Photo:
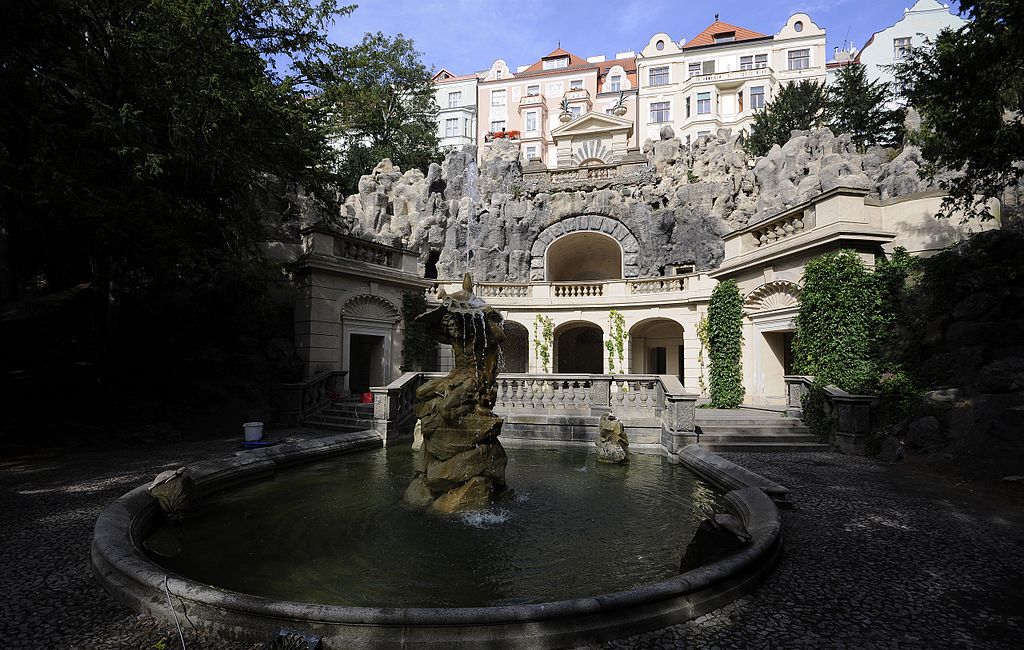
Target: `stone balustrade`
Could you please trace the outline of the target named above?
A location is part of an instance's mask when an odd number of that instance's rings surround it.
[[[334,252],[335,256],[356,261],[390,267],[395,267],[395,250],[375,243],[355,238],[340,236],[335,236],[334,245]]]
[[[825,415],[833,418],[834,428],[831,443],[844,453],[863,455],[866,451],[867,440],[871,433],[871,409],[876,401],[875,396],[851,394],[831,385],[823,387],[825,401],[824,406]],[[809,376],[788,376],[784,378],[787,384],[788,402],[787,414],[803,417],[804,401],[814,384],[814,378]]]
[[[598,420],[602,414],[613,412],[627,423],[627,431],[654,431],[652,442],[659,442],[672,452],[696,440],[694,423],[696,395],[685,392],[677,377],[664,375],[531,374],[502,373],[497,377],[495,412],[505,417],[507,423],[502,435],[507,438],[531,437],[519,434],[520,427],[535,428],[541,423],[553,432],[549,439],[578,440],[581,433],[587,440],[597,434]],[[406,373],[387,387],[374,388],[374,427],[388,442],[409,434],[414,426],[415,390],[426,380],[444,373]]]
[[[683,291],[688,290],[688,280],[689,276],[667,276],[663,277],[636,279],[627,281],[627,286],[630,294],[639,295]]]
[[[810,226],[806,222],[804,213],[797,213],[784,215],[767,221],[757,225],[751,232],[755,246],[759,247],[769,245],[782,240],[787,237],[801,233]]]
[[[348,371],[326,371],[299,382],[280,384],[278,394],[278,421],[289,426],[297,426],[303,418],[314,414],[328,405],[332,397],[340,394],[342,379]]]
[[[581,297],[599,297],[604,295],[605,282],[582,282],[580,283],[561,283],[552,285],[554,295],[556,298]]]
[[[618,173],[619,165],[595,165],[589,166],[564,169],[555,169],[550,172],[550,178],[553,183],[572,183],[590,180],[606,180],[615,178]]]
[[[484,297],[513,298],[523,298],[530,296],[530,284],[520,284],[494,283],[478,283],[477,288],[477,295]],[[434,292],[436,295],[436,287]]]

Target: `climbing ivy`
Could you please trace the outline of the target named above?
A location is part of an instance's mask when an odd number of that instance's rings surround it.
[[[744,396],[741,361],[742,331],[742,297],[734,280],[726,280],[715,287],[709,303],[706,327],[710,361],[710,403],[712,408],[735,408],[739,406]]]
[[[615,373],[615,360],[618,359],[618,366],[621,372],[625,372],[624,361],[625,321],[624,316],[617,310],[613,309],[609,312],[610,332],[609,338],[605,342],[605,346],[609,354],[609,373]]]
[[[404,327],[401,372],[417,370],[422,370],[436,348],[436,344],[428,336],[425,326],[414,319],[427,311],[426,292],[404,291],[402,295],[402,316]]]
[[[696,331],[699,342],[698,361],[699,366],[698,383],[699,390],[701,398],[707,396],[708,388],[705,381],[705,354],[709,347],[708,338],[708,317],[705,313],[697,324]]]
[[[534,337],[537,353],[541,362],[541,367],[545,373],[549,372],[551,343],[553,342],[553,321],[549,317],[539,314],[535,317],[534,326]]]

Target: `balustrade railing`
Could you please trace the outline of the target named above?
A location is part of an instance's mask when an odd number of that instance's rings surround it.
[[[415,372],[406,372],[396,380],[384,387],[370,387],[374,402],[374,430],[382,436],[385,445],[398,438],[411,433],[415,420],[416,389],[423,383],[423,373]]]
[[[335,236],[334,243],[334,252],[335,256],[361,262],[391,267],[397,267],[395,254],[396,250],[360,239],[340,236]]]
[[[667,277],[648,278],[629,280],[627,284],[630,294],[647,294],[668,292],[683,291],[687,290],[687,284],[688,280],[687,276],[665,276]]]
[[[588,375],[579,376],[565,375],[527,375],[503,374],[497,378],[497,399],[495,408],[500,410],[559,411],[577,412],[577,414],[589,415],[590,410],[604,400],[599,399],[595,403],[594,385],[595,379]]]
[[[299,425],[303,418],[314,414],[329,404],[332,398],[340,396],[342,379],[348,371],[326,371],[299,382],[280,384],[278,393],[279,413],[278,419],[284,424],[291,426]]]
[[[587,282],[585,283],[575,283],[553,284],[553,293],[556,298],[571,297],[599,297],[604,295],[605,282]]]
[[[771,244],[801,232],[807,227],[803,212],[771,220],[759,225],[751,231],[755,246],[759,247]]]
[[[610,407],[614,413],[640,414],[655,417],[660,416],[665,407],[665,392],[658,376],[642,377],[619,376],[612,379],[610,394]]]
[[[476,284],[476,291],[479,296],[484,297],[515,298],[530,296],[530,284],[482,283]]]

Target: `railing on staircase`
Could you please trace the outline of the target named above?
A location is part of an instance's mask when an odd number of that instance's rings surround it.
[[[865,454],[867,440],[871,433],[871,409],[877,400],[874,396],[851,394],[832,385],[823,386],[824,404],[824,415],[833,419],[835,424],[833,438],[830,442],[842,452],[861,455]],[[786,375],[784,379],[787,385],[788,406],[787,413],[805,419],[804,404],[814,385],[814,376]]]
[[[330,403],[331,396],[339,393],[341,388],[341,381],[348,371],[326,371],[299,382],[280,384],[278,393],[279,411],[278,421],[288,426],[296,426],[301,423],[302,419],[318,412]]]

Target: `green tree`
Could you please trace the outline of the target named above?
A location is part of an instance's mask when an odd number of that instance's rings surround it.
[[[360,175],[365,174],[381,159],[388,158],[403,169],[418,168],[424,171],[429,163],[440,159],[436,119],[437,112],[431,71],[422,62],[412,40],[399,35],[392,37],[379,33],[366,35],[359,46],[346,48],[336,47],[321,61],[303,68],[318,88],[317,100],[330,117],[327,123],[331,136],[340,148],[339,173],[344,191],[355,191]]]
[[[821,125],[824,121],[827,105],[827,94],[823,85],[809,80],[802,80],[798,82],[781,85],[777,95],[755,114],[750,135],[745,142],[745,148],[751,156],[764,156],[775,144],[782,145],[789,141],[792,130],[807,130]]]
[[[268,61],[315,57],[326,45],[326,23],[352,9],[330,0],[119,0],[25,0],[0,7],[0,202],[0,230],[11,255],[3,296],[11,300],[16,292],[52,292],[85,283],[94,296],[92,337],[78,337],[76,346],[93,350],[101,368],[111,345],[124,345],[117,333],[119,318],[127,313],[140,319],[133,326],[154,335],[168,328],[155,315],[173,297],[186,297],[190,312],[171,321],[180,330],[199,323],[237,305],[249,291],[258,299],[263,263],[256,245],[261,230],[252,196],[270,192],[272,183],[300,183],[313,190],[327,180],[320,172],[329,152],[315,112],[292,77],[279,75]]]
[[[873,145],[894,146],[902,142],[905,108],[889,108],[892,97],[890,86],[880,80],[869,81],[866,75],[866,65],[853,63],[840,69],[834,82],[827,90],[831,130],[837,134],[850,134],[855,145],[861,150]]]
[[[713,408],[736,408],[741,404],[744,394],[741,362],[742,346],[742,297],[735,281],[726,279],[715,287],[709,302],[706,328],[710,363],[709,378],[710,388],[709,392],[710,404]]]
[[[921,129],[913,136],[929,164],[921,171],[931,179],[947,169],[960,171],[953,179],[940,182],[949,194],[942,207],[945,216],[958,209],[987,219],[991,215],[986,202],[1023,178],[1024,116],[1024,4],[1015,0],[963,0],[958,7],[971,21],[957,30],[945,30],[927,47],[913,50],[896,69],[897,78],[910,105],[921,114]]]

